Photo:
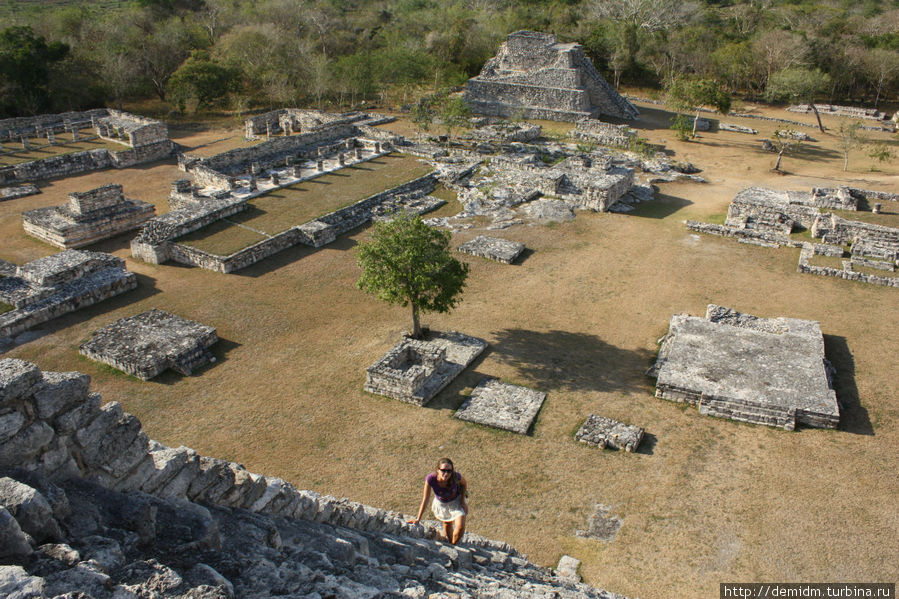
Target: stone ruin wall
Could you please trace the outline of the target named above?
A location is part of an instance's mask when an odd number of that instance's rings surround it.
[[[3,411],[3,434],[0,438],[0,468],[24,468],[56,481],[72,478],[84,478],[116,491],[145,493],[167,499],[177,499],[251,511],[280,517],[312,520],[350,528],[416,537],[436,538],[437,530],[407,523],[402,515],[347,500],[298,489],[281,479],[250,473],[241,464],[204,456],[187,447],[169,448],[149,439],[137,418],[125,412],[117,402],[102,404],[101,395],[90,392],[90,376],[76,372],[41,372],[35,364],[16,359],[0,360],[0,407]],[[470,534],[465,538],[469,544],[487,546],[495,543]],[[504,550],[515,551],[503,543]]]
[[[0,120],[0,139],[16,139],[22,135],[34,133],[38,129],[43,132],[50,130],[61,133],[70,130],[71,125],[89,126],[92,121],[107,115],[109,111],[105,109],[94,109],[86,111],[68,112],[54,114],[46,114],[29,117],[14,117]]]
[[[176,262],[222,273],[230,273],[247,267],[292,246],[302,243],[311,247],[319,247],[370,221],[374,209],[399,195],[420,191],[428,193],[436,187],[436,175],[432,173],[395,188],[382,192],[307,223],[297,225],[283,232],[226,256],[220,256],[192,247],[172,242],[161,244],[161,250],[152,250],[132,243],[132,256],[144,260],[149,256],[157,265],[170,259]],[[314,223],[321,223],[325,227],[315,227]],[[212,222],[210,215],[205,220]],[[190,230],[195,230],[201,227],[194,227]]]
[[[378,361],[367,369],[365,387],[367,391],[413,403],[419,403],[412,399],[434,372],[442,366],[446,359],[446,349],[435,347],[428,343],[408,338],[401,344],[394,347]]]
[[[890,287],[899,288],[899,277],[891,277],[874,275],[851,270],[852,262],[848,260],[843,261],[844,268],[840,269],[836,268],[808,264],[815,255],[829,255],[816,248],[825,247],[818,244],[805,243],[800,253],[797,270],[801,273],[832,277]]]
[[[857,221],[847,220],[832,214],[819,215],[810,227],[813,238],[820,238],[827,243],[847,245],[860,239],[881,241],[896,245],[899,249],[899,229]]]
[[[124,200],[122,184],[109,184],[84,192],[73,192],[68,194],[70,209],[74,214],[83,215],[94,211],[112,207]]]

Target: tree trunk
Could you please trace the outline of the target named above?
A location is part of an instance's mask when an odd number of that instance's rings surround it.
[[[700,112],[698,109],[695,116],[691,135],[692,138],[696,138],[696,133],[698,121],[700,117]]]
[[[773,170],[778,171],[780,170],[780,165],[783,153],[784,153],[784,149],[781,149],[778,153],[777,159],[775,164]]]
[[[413,303],[412,305],[413,327],[412,337],[415,339],[420,339],[422,335],[421,330],[419,315],[419,310],[418,306]]]
[[[824,133],[825,129],[824,128],[821,121],[820,116],[814,103],[814,101],[811,101],[810,104],[815,114],[820,132]]]

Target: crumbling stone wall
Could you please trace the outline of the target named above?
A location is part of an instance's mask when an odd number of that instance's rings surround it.
[[[30,135],[48,131],[61,132],[70,131],[72,126],[83,128],[91,125],[93,121],[108,114],[108,109],[94,109],[85,111],[76,111],[53,114],[45,114],[28,117],[15,117],[0,120],[0,140],[15,140],[24,135]]]

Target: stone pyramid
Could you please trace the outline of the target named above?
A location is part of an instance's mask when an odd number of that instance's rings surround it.
[[[574,43],[558,43],[554,35],[529,31],[519,31],[509,35],[494,58],[487,61],[479,75],[469,80],[466,87],[465,99],[475,113],[494,116],[531,118],[561,121],[575,121],[585,118],[597,118],[602,115],[634,121],[639,115],[638,110],[613,89],[585,56],[581,45]]]

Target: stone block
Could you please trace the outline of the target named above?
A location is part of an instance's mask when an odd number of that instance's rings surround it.
[[[7,560],[21,560],[32,554],[32,549],[27,537],[16,520],[9,511],[0,504],[0,559]],[[22,592],[22,582],[21,577],[25,575],[25,571],[17,566],[0,565],[0,596],[9,597],[13,591]],[[11,571],[14,567],[21,571],[18,581],[14,580]],[[37,594],[31,595],[22,595],[26,597],[40,597],[40,587],[37,587]],[[35,581],[42,581],[38,577]]]
[[[42,421],[37,421],[24,428],[4,443],[0,444],[0,467],[19,466],[30,461],[54,439],[53,429]]]
[[[90,376],[76,372],[48,372],[43,374],[43,381],[34,394],[34,401],[38,416],[45,420],[51,420],[57,415],[81,404],[89,396]]]
[[[505,383],[493,378],[486,378],[476,387],[455,414],[456,418],[521,434],[527,434],[546,397],[546,393],[532,390],[525,387]]]
[[[35,387],[42,379],[40,369],[34,364],[23,360],[7,358],[0,360],[0,407],[6,406],[31,395]]]
[[[609,418],[591,414],[577,432],[575,438],[584,443],[603,449],[607,447],[626,450],[631,453],[637,449],[644,435],[644,429],[628,425]]]
[[[507,264],[512,264],[525,249],[525,245],[521,243],[499,238],[480,235],[471,240],[460,245],[457,249],[461,252],[489,259]]]
[[[1,477],[0,482],[0,503],[17,521],[22,531],[30,535],[35,542],[42,543],[48,540],[58,540],[62,538],[62,533],[48,501],[34,488],[8,477]]]

